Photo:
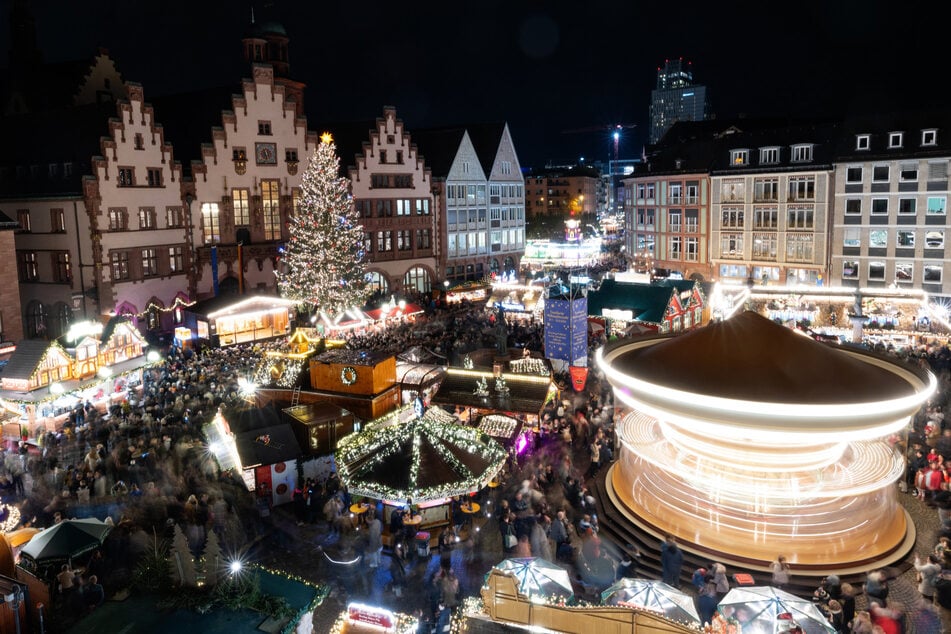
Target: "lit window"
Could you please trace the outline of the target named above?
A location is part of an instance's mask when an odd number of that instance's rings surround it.
[[[749,151],[745,149],[730,150],[730,163],[734,166],[744,166],[748,164],[749,156]]]

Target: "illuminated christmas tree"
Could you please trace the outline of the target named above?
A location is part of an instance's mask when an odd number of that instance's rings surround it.
[[[331,135],[325,133],[318,144],[302,177],[299,205],[290,225],[290,237],[284,255],[284,273],[278,275],[279,290],[284,297],[297,301],[302,307],[315,308],[330,315],[336,315],[353,307],[362,307],[367,296],[364,232],[353,207],[347,179],[339,176],[339,160]]]

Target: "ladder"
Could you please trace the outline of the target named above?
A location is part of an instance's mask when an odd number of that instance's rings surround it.
[[[302,387],[298,386],[294,388],[291,405],[293,407],[299,405],[301,388]]]

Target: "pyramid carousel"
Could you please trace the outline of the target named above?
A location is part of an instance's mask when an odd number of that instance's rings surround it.
[[[452,497],[476,492],[485,487],[504,465],[506,453],[502,446],[486,434],[476,429],[460,425],[455,417],[435,406],[423,412],[421,406],[407,405],[367,424],[362,432],[346,436],[339,444],[335,457],[341,480],[351,493],[398,504],[411,500],[413,504],[442,501]]]
[[[655,534],[671,533],[702,553],[753,565],[766,565],[781,552],[801,569],[839,568],[894,560],[914,545],[914,527],[898,500],[896,482],[904,471],[902,456],[886,439],[902,430],[935,389],[936,379],[929,372],[855,349],[829,347],[775,323],[751,311],[679,336],[628,340],[600,352],[598,361],[620,400],[631,409],[617,429],[623,446],[607,482],[614,504],[634,523]]]

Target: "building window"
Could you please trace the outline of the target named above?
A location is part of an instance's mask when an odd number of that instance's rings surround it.
[[[921,146],[932,146],[937,145],[937,130],[933,129],[927,129],[921,131]]]
[[[888,136],[888,148],[901,148],[903,140],[903,132],[891,132]]]
[[[685,237],[685,260],[688,261],[694,262],[698,261],[699,253],[699,239],[695,237]]]
[[[946,196],[934,196],[932,197],[928,197],[927,204],[927,215],[944,215],[946,212]]]
[[[298,150],[289,148],[285,150],[285,161],[289,163],[294,162],[298,162]]]
[[[408,216],[412,214],[412,205],[410,200],[398,199],[396,202],[397,212],[397,216]]]
[[[853,199],[846,199],[845,204],[845,214],[852,215],[861,214],[861,199],[855,198]]]
[[[730,151],[730,164],[734,166],[743,166],[748,165],[749,157],[749,149],[735,149]]]
[[[184,271],[184,250],[182,246],[168,247],[169,266],[170,272],[175,273]]]
[[[158,259],[157,250],[153,248],[147,248],[142,250],[142,273],[143,277],[158,276]]]
[[[399,164],[403,164],[404,162],[404,154],[402,150],[397,150],[396,153],[396,163]]]
[[[220,242],[219,207],[217,203],[202,203],[201,208],[203,244],[212,244]]]
[[[170,206],[166,208],[166,222],[168,228],[178,228],[184,226],[184,217],[183,208],[178,206]]]
[[[416,229],[416,243],[418,249],[431,249],[431,234],[430,230],[426,229]]]
[[[382,199],[380,200],[376,200],[376,207],[377,217],[392,217],[392,201],[388,199]]]
[[[792,162],[808,162],[812,161],[813,151],[813,145],[794,145],[792,148]]]
[[[679,236],[673,236],[669,238],[669,259],[674,260],[682,260],[682,238]]]
[[[19,231],[26,233],[31,232],[31,224],[29,210],[25,209],[17,209],[17,220],[19,227]]]
[[[868,278],[870,280],[885,280],[885,263],[881,261],[869,261]]]
[[[699,228],[699,211],[694,209],[689,209],[685,211],[685,232],[690,233],[697,233]]]
[[[53,179],[58,178],[60,168],[59,163],[49,163],[48,166],[48,178]]]
[[[870,135],[866,134],[861,135],[856,135],[856,150],[868,150],[870,147]]]
[[[53,281],[62,284],[70,284],[73,280],[73,268],[72,264],[69,260],[69,251],[53,251]]]
[[[512,165],[511,161],[502,161],[501,166],[502,174],[506,175],[510,175],[512,172]]]
[[[845,229],[843,235],[843,247],[853,248],[860,248],[861,244],[861,231],[859,228],[851,227]]]
[[[888,200],[885,198],[876,198],[871,200],[871,215],[886,215],[888,212]]]
[[[109,231],[123,231],[128,228],[127,213],[126,208],[109,208]]]
[[[66,230],[64,209],[59,208],[51,209],[51,231],[55,233],[64,233]]]
[[[925,232],[925,248],[933,249],[942,248],[944,247],[944,230],[930,230]]]
[[[787,210],[787,224],[786,228],[796,230],[813,229],[814,225],[814,209],[811,207],[789,207]]]
[[[134,136],[134,149],[139,150],[144,150],[144,141],[142,133],[136,133]]]
[[[913,248],[915,245],[915,232],[907,230],[898,230],[896,233],[896,246],[902,248]]]
[[[942,280],[943,267],[939,265],[924,265],[923,281],[926,283],[940,283]]]
[[[947,180],[948,165],[948,161],[930,161],[928,164],[928,181],[943,181]]]
[[[258,121],[258,134],[264,136],[269,136],[272,134],[271,125],[271,121],[260,120],[262,121]]]
[[[118,167],[117,186],[122,187],[129,187],[134,186],[134,170],[130,167]]]
[[[392,232],[388,231],[377,231],[377,246],[376,251],[382,253],[392,251]]]
[[[741,180],[726,180],[721,183],[721,200],[730,202],[737,201],[737,202],[745,200],[745,183]]]
[[[853,260],[843,261],[842,277],[849,279],[854,279],[858,278],[859,262]]]
[[[908,283],[913,281],[913,275],[914,267],[913,263],[907,262],[897,262],[895,265],[895,281]]]
[[[281,236],[279,196],[278,191],[279,181],[275,180],[263,180],[261,182],[264,235],[264,240],[279,240]]]
[[[250,197],[248,189],[232,189],[232,199],[234,219],[235,226],[246,226],[250,225],[250,214],[249,199]]]
[[[853,166],[855,167],[848,167],[846,170],[846,182],[852,184],[857,183],[861,183],[863,179],[863,167]]]
[[[754,219],[753,228],[760,230],[768,229],[771,230],[776,230],[778,227],[778,209],[774,208],[754,208]]]
[[[760,148],[760,156],[759,160],[760,164],[775,164],[779,162],[779,153],[780,151],[778,147]]]
[[[767,179],[756,179],[754,182],[754,202],[776,202],[779,198],[779,183],[778,179],[772,178]]]
[[[901,166],[899,174],[900,174],[900,182],[914,182],[918,180],[918,169],[917,164],[906,164]]]
[[[912,198],[903,198],[899,200],[899,208],[898,213],[901,214],[914,215],[916,212],[916,199]]]
[[[430,215],[430,207],[428,199],[418,199],[415,201],[416,211],[416,215]]]
[[[793,177],[789,179],[789,200],[815,200],[815,177]]]
[[[152,207],[139,207],[139,230],[150,229],[154,229],[156,226],[156,218],[155,209]]]
[[[887,182],[889,179],[889,165],[877,165],[873,167],[873,171],[872,178],[873,182]]]
[[[786,249],[786,260],[792,262],[813,262],[813,244],[814,240],[812,234],[791,234],[787,236]]]
[[[752,250],[752,258],[755,260],[768,260],[775,261],[777,258],[777,237],[775,233],[754,233],[752,237],[753,241]]]
[[[127,251],[112,252],[110,256],[111,272],[112,281],[128,280],[130,276],[129,265],[129,255]]]
[[[678,233],[682,231],[682,225],[681,221],[682,217],[681,211],[677,210],[678,211],[668,211],[668,231]]]
[[[38,280],[38,264],[36,252],[30,251],[18,251],[19,267],[19,276],[21,282],[31,282]]]
[[[380,149],[382,150],[378,150],[380,164],[384,164],[387,163],[387,152],[388,151]]]
[[[879,248],[883,249],[887,247],[888,243],[888,230],[871,230],[869,233],[869,248]]]
[[[399,230],[397,233],[397,250],[403,251],[412,250],[412,230]]]
[[[159,168],[147,168],[147,182],[149,187],[161,187],[163,183],[162,174],[162,170]]]
[[[721,214],[721,228],[744,228],[744,212],[742,209],[734,208],[723,208]]]
[[[744,251],[744,238],[743,234],[721,234],[721,257],[742,258]]]

